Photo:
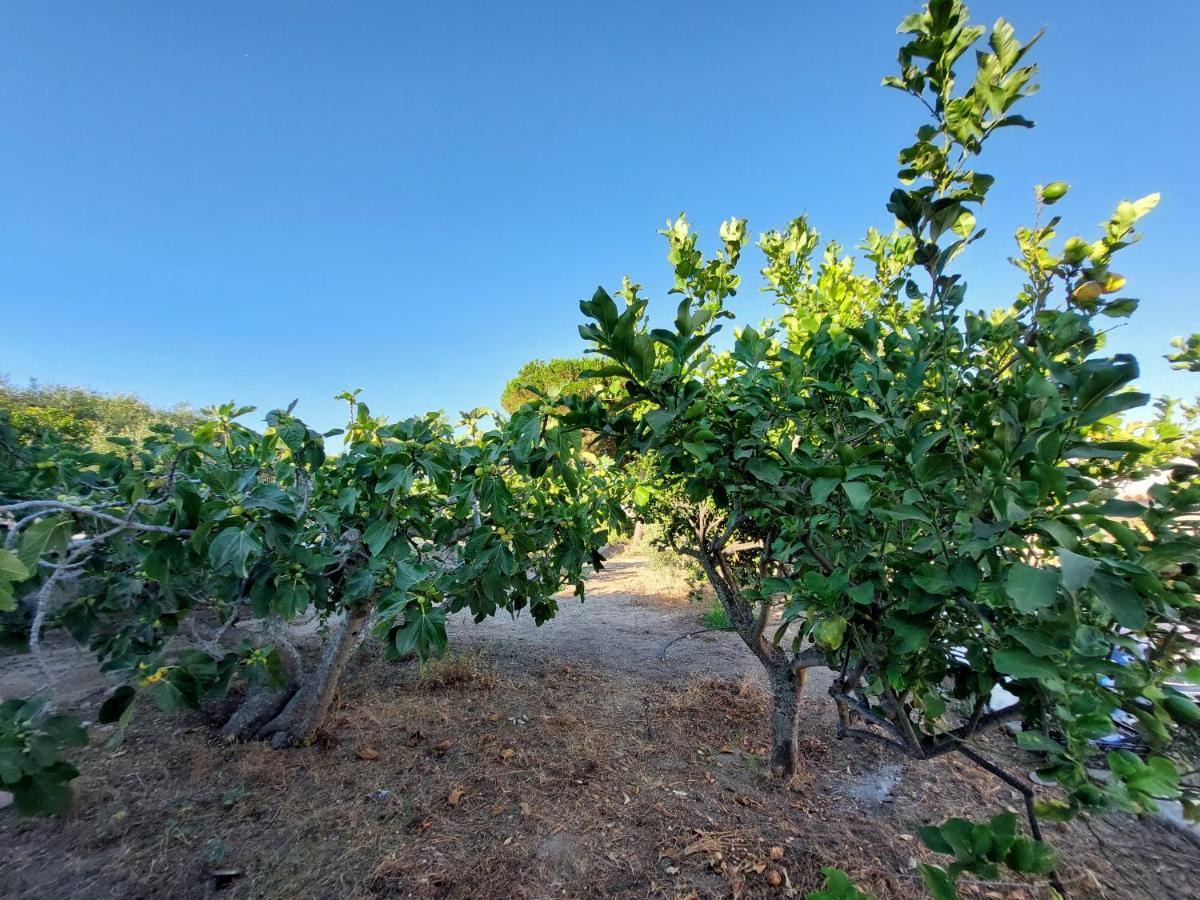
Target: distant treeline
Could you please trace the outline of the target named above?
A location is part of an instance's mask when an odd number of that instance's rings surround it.
[[[167,409],[155,407],[133,394],[105,394],[85,388],[31,382],[25,387],[16,386],[5,376],[0,376],[0,437],[10,444],[26,445],[48,434],[99,450],[112,448],[111,438],[141,439],[148,435],[151,424],[189,425],[198,419],[196,411],[182,404]]]

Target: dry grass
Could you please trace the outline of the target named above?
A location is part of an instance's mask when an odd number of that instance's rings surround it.
[[[414,663],[389,664],[367,649],[353,663],[333,722],[314,748],[279,752],[258,744],[221,747],[206,721],[142,714],[116,755],[94,746],[84,755],[77,807],[64,821],[0,820],[6,863],[0,894],[44,898],[84,895],[133,897],[248,897],[357,898],[728,897],[801,896],[821,884],[820,866],[840,865],[879,897],[920,898],[914,864],[931,857],[913,836],[920,825],[953,814],[981,815],[1013,801],[993,780],[953,759],[903,764],[903,778],[888,803],[865,803],[847,798],[846,785],[894,762],[882,749],[810,736],[801,742],[806,768],[787,786],[771,779],[763,763],[768,751],[767,696],[754,682],[707,679],[676,683],[546,659],[492,661],[459,653],[421,674]],[[1185,897],[1200,893],[1196,849],[1156,824],[1142,828],[1122,819],[1096,825],[1103,846],[1081,827],[1053,826],[1051,837],[1073,860],[1065,872],[1078,897]],[[1026,884],[987,884],[967,889],[967,896],[1008,898],[1046,896]]]
[[[497,683],[497,675],[494,663],[483,654],[477,651],[463,650],[465,651],[451,651],[426,663],[422,668],[419,675],[419,682],[421,686],[428,689],[472,687],[487,690],[494,688]]]
[[[656,545],[656,531],[653,526],[647,526],[646,533],[640,541],[620,546],[619,552],[629,559],[645,563],[638,566],[626,588],[631,593],[677,602],[702,602],[713,598],[712,592],[697,562]],[[608,556],[616,556],[616,551]]]

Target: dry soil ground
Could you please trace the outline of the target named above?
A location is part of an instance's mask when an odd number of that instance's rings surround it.
[[[564,598],[561,616],[538,630],[529,621],[451,624],[451,641],[460,653],[420,679],[414,663],[387,663],[371,645],[363,646],[347,675],[335,718],[318,746],[277,752],[261,745],[221,746],[212,735],[217,712],[170,718],[143,708],[121,749],[107,752],[99,739],[81,755],[76,807],[64,820],[24,820],[0,811],[0,895],[21,897],[322,898],[411,897],[718,897],[799,896],[820,885],[822,865],[844,867],[879,897],[921,897],[915,862],[928,858],[915,829],[950,815],[983,816],[1015,803],[1015,796],[992,778],[951,757],[927,763],[893,759],[883,748],[833,740],[832,709],[817,678],[804,714],[804,770],[788,785],[769,778],[763,763],[769,739],[757,663],[731,634],[710,633],[675,643],[661,660],[667,641],[698,628],[698,607],[643,595],[643,561],[625,556],[592,581],[587,604]],[[1200,849],[1161,822],[1116,817],[1088,825],[1050,826],[1048,838],[1065,852],[1064,878],[1077,897],[1200,897]],[[976,882],[965,894],[993,898],[1047,896],[1041,885]],[[60,659],[79,693],[86,693],[89,669]],[[0,663],[0,692],[13,689],[24,669]],[[1030,765],[998,744],[994,748],[1014,770]]]

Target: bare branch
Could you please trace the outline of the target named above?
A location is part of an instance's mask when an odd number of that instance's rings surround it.
[[[730,544],[723,549],[726,554],[734,554],[751,550],[763,550],[763,543],[760,541],[750,541],[746,542],[739,542]]]
[[[896,744],[907,753],[911,755],[912,751],[910,747],[903,742],[904,736],[895,724],[885,717],[876,713],[864,704],[860,703],[850,696],[839,691],[835,687],[831,687],[829,691],[831,697],[841,706],[849,707],[865,719],[889,731],[896,736]]]
[[[172,527],[136,522],[129,518],[121,518],[95,508],[76,505],[60,501],[25,501],[0,507],[0,513],[13,513],[37,507],[46,510],[62,511],[93,518],[106,523],[120,525],[122,530],[130,530],[186,536],[193,532],[189,529],[177,529]],[[131,504],[130,515],[144,502],[139,500]]]
[[[979,707],[970,721],[960,728],[939,736],[936,740],[923,746],[927,757],[938,756],[950,751],[961,748],[962,742],[989,728],[1010,720],[1019,713],[1020,703],[1016,703],[982,715],[981,710],[987,706]]]
[[[1042,833],[1036,813],[1034,792],[1031,787],[981,755],[968,745],[962,744],[958,748],[961,753],[977,765],[1020,793],[1023,798],[1031,833],[1035,840],[1043,841]],[[1051,883],[1061,896],[1066,897],[1067,893],[1056,871],[1052,869],[1048,874]]]
[[[715,555],[720,553],[734,532],[741,518],[741,511],[740,504],[735,502],[727,518],[724,530],[721,534],[710,546],[710,551]]]
[[[809,646],[795,656],[793,663],[793,669],[798,671],[814,667],[826,667],[828,664],[824,652],[815,646]]]
[[[909,754],[908,748],[898,741],[887,737],[879,733],[857,728],[846,727],[839,729],[839,737],[854,737],[862,739],[868,739],[880,742],[904,753]]]
[[[761,642],[769,619],[770,611],[773,605],[770,599],[764,597],[760,602],[760,608],[755,628],[755,632],[754,636],[756,641]]]

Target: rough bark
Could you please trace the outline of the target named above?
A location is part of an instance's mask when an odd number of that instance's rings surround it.
[[[302,679],[302,664],[294,648],[285,640],[278,640],[277,644],[287,675],[286,683],[278,688],[264,687],[250,693],[222,729],[222,739],[228,743],[251,740],[258,737],[261,729],[275,718],[298,691]]]
[[[338,634],[329,644],[316,670],[293,695],[279,714],[259,730],[258,736],[263,739],[270,737],[275,747],[289,747],[309,744],[326,722],[334,701],[342,673],[358,645],[358,641],[371,612],[370,606],[362,606],[350,610]]]
[[[804,689],[806,673],[782,648],[767,640],[764,635],[770,608],[764,605],[756,616],[750,605],[741,597],[728,569],[719,555],[702,550],[699,555],[701,564],[720,602],[727,612],[736,632],[767,670],[772,690],[772,770],[781,777],[790,777],[799,767],[797,748],[799,701]]]
[[[222,738],[226,743],[231,743],[251,740],[257,737],[262,727],[275,718],[297,692],[297,681],[290,681],[286,686],[276,689],[264,688],[250,693],[223,727],[221,732]]]
[[[799,764],[798,754],[799,702],[804,686],[804,670],[796,673],[790,665],[781,669],[770,669],[769,673],[772,691],[772,746],[771,769],[780,777],[789,777],[796,772]]]

